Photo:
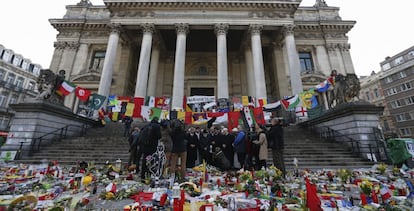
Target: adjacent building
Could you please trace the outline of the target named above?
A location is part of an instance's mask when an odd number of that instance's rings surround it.
[[[380,125],[386,136],[394,136],[414,138],[414,54],[414,46],[391,57],[388,57],[380,63],[381,71],[377,73],[373,72],[370,76],[360,78],[361,86],[360,97],[366,101],[373,103],[379,106],[384,106],[384,112],[381,118]]]
[[[35,97],[37,90],[36,83],[41,67],[40,65],[32,63],[29,59],[25,58],[22,56],[13,52],[13,50],[5,48],[4,46],[0,44],[0,131],[4,132],[8,130],[9,122],[14,112],[9,108],[9,104],[15,104],[23,101],[27,97]]]
[[[81,0],[77,5],[67,5],[67,11],[63,18],[50,19],[50,23],[58,32],[55,48],[50,67],[52,71],[66,70],[66,79],[82,87],[105,96],[115,95],[141,97],[152,96],[171,96],[171,109],[182,109],[184,96],[203,95],[229,100],[234,96],[253,96],[256,100],[266,99],[270,101],[279,100],[283,97],[297,94],[314,86],[327,79],[333,68],[342,74],[355,73],[350,54],[350,46],[347,35],[356,22],[351,20],[343,20],[339,15],[339,7],[328,6],[324,0],[316,0],[315,5],[310,7],[299,7],[301,0],[260,1],[256,0],[202,0],[175,1],[157,0],[103,0],[104,5],[92,5],[88,0]],[[76,110],[79,100],[72,94],[65,98],[65,105]]]
[[[398,135],[401,137],[409,137],[414,138],[414,46],[413,46],[391,57],[387,57],[384,61],[380,63],[382,72],[380,82],[385,98],[386,103],[396,128],[398,129]]]

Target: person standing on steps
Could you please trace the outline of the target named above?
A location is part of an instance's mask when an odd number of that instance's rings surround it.
[[[146,161],[147,157],[150,156],[156,152],[158,144],[158,142],[161,137],[161,128],[159,123],[158,122],[158,117],[157,119],[156,117],[152,119],[150,123],[145,126],[144,127],[141,131],[139,137],[140,151],[143,154],[141,168],[141,179],[145,179],[146,174],[148,174],[148,167]]]
[[[130,132],[131,126],[133,122],[133,119],[131,117],[127,116],[126,115],[123,119],[124,127],[124,131],[123,135],[124,137],[128,137]]]
[[[284,148],[284,133],[281,121],[277,118],[273,118],[271,121],[271,127],[269,131],[269,135],[268,136],[270,140],[269,141],[270,146],[272,149],[272,154],[273,162],[274,166],[281,170],[283,174],[284,177],[286,173],[283,154]]]
[[[129,144],[130,148],[129,151],[130,155],[129,157],[128,166],[130,166],[133,164],[137,165],[138,163],[138,153],[139,143],[138,145],[139,139],[139,134],[140,130],[139,127],[134,127],[128,139]],[[135,166],[137,167],[139,166]]]

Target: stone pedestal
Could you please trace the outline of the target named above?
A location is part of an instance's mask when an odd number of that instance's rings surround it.
[[[380,134],[378,134],[379,117],[385,107],[380,107],[369,103],[361,102],[354,102],[352,103],[346,103],[339,105],[334,108],[329,110],[320,117],[310,120],[305,123],[308,126],[314,127],[317,131],[321,132],[321,136],[333,138],[334,137],[336,141],[343,142],[352,147],[353,151],[359,153],[363,158],[372,159],[372,154],[374,154],[377,160],[385,159],[384,153],[384,146],[381,142],[380,138]]]
[[[21,147],[23,155],[24,155],[37,150],[39,146],[49,144],[53,141],[56,141],[66,137],[73,137],[80,136],[85,133],[87,127],[94,125],[95,121],[75,114],[68,108],[62,105],[54,104],[46,101],[34,100],[33,101],[10,105],[11,108],[15,111],[15,115],[11,122],[9,133],[6,144],[1,149],[2,151],[9,150],[19,150]]]

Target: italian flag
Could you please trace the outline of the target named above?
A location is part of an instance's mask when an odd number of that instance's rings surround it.
[[[58,95],[64,96],[68,95],[74,91],[76,87],[75,84],[72,83],[68,81],[64,80],[61,84],[56,91]]]

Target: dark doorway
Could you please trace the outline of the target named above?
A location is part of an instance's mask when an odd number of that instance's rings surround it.
[[[191,88],[190,96],[214,96],[214,88]]]

